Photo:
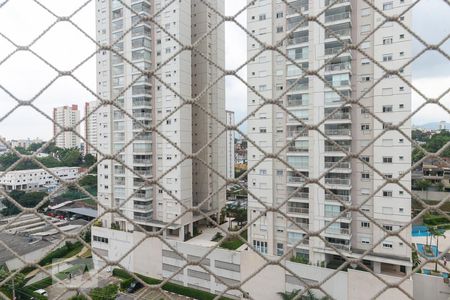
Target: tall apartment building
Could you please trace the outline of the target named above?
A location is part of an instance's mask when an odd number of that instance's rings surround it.
[[[77,105],[70,106],[65,106],[54,108],[53,113],[53,121],[58,124],[62,127],[68,128],[73,127],[80,121],[80,112]],[[71,148],[80,147],[80,137],[72,131],[65,131],[59,134],[63,130],[54,123],[53,130],[54,136],[57,136],[55,140],[56,146],[62,148]],[[79,134],[80,133],[80,129],[79,125],[75,127],[75,131]]]
[[[384,75],[383,71],[361,52],[353,50],[344,51],[344,42],[355,45],[361,42],[360,48],[381,65],[389,69],[399,70],[411,57],[411,35],[397,23],[389,22],[372,32],[385,19],[365,2],[353,0],[288,1],[290,8],[280,1],[261,1],[254,3],[248,10],[248,30],[265,44],[272,45],[286,37],[280,48],[289,59],[274,51],[265,51],[252,59],[262,48],[254,38],[248,38],[248,79],[249,84],[267,99],[279,99],[294,117],[274,105],[266,105],[256,112],[249,121],[249,135],[266,153],[277,153],[283,149],[280,155],[292,168],[275,159],[264,159],[261,164],[254,166],[264,155],[249,143],[249,169],[255,168],[248,176],[249,190],[268,206],[277,207],[288,199],[287,203],[279,209],[290,218],[278,213],[267,212],[256,199],[249,197],[249,221],[261,216],[249,230],[249,240],[260,252],[278,256],[293,248],[295,255],[303,256],[314,264],[324,262],[328,264],[343,260],[329,245],[337,248],[350,258],[359,258],[365,251],[370,250],[364,257],[364,263],[376,272],[403,272],[411,268],[411,250],[405,242],[395,237],[384,237],[384,231],[394,231],[405,228],[400,234],[406,241],[410,242],[410,227],[405,227],[411,219],[410,195],[396,184],[382,185],[386,178],[396,178],[410,167],[411,145],[403,135],[396,131],[389,131],[379,137],[385,126],[367,112],[372,112],[387,124],[396,124],[411,113],[411,90],[398,76],[388,76],[376,84]],[[373,4],[388,15],[400,15],[411,4],[411,0],[373,0]],[[317,76],[302,77],[304,73],[294,62],[305,69],[314,70],[343,95],[360,101],[363,106],[347,103]],[[248,91],[248,113],[252,114],[263,101],[255,93]],[[342,203],[350,205],[362,205],[361,210],[383,227],[379,227],[358,211],[343,213],[345,207]],[[299,120],[309,124],[317,124],[326,137],[315,130],[303,131],[305,127]],[[307,15],[318,17],[328,30],[314,22],[302,22]],[[346,155],[345,151],[361,154],[361,160],[354,158],[339,162]],[[327,191],[316,184],[305,184],[305,178],[318,178]],[[411,126],[409,120],[399,126],[406,135],[410,136]],[[327,243],[317,237],[303,238],[306,231],[317,232],[323,229],[319,234]],[[411,14],[408,10],[400,19],[407,26],[411,25]],[[399,180],[405,187],[410,188],[410,173]],[[406,79],[411,80],[410,66],[399,71]],[[362,160],[373,166],[380,174],[365,164]],[[326,6],[335,3],[322,14]],[[330,31],[339,37],[340,42]]]
[[[225,133],[214,139],[225,128],[203,111],[206,110],[223,123],[226,123],[224,88],[224,80],[219,80],[211,89],[205,90],[208,84],[222,75],[214,65],[224,66],[224,27],[220,27],[204,38],[205,34],[220,21],[216,14],[201,1],[176,1],[165,8],[166,1],[152,0],[126,0],[127,4],[139,15],[151,17],[165,6],[155,19],[165,30],[149,22],[140,22],[140,18],[118,1],[97,1],[97,40],[104,45],[112,45],[116,52],[102,51],[97,56],[97,78],[99,96],[113,101],[136,119],[136,122],[115,106],[102,106],[97,120],[99,133],[97,142],[100,150],[105,153],[116,154],[123,163],[111,160],[100,163],[99,170],[98,200],[106,207],[116,207],[123,205],[120,210],[132,223],[119,215],[106,214],[102,217],[103,227],[110,228],[114,222],[121,230],[136,232],[135,222],[150,231],[157,230],[170,224],[164,232],[165,237],[181,240],[193,234],[195,225],[206,218],[200,213],[186,210],[201,204],[201,211],[207,215],[216,216],[225,202],[225,189],[221,189],[225,183],[213,170],[217,170],[224,176],[226,171],[225,142]],[[224,2],[219,0],[210,0],[208,4],[219,11],[224,12]],[[180,51],[183,45],[196,44],[197,51]],[[144,179],[157,179],[161,186],[147,184]],[[156,76],[143,75],[143,71],[149,71],[157,68]],[[194,99],[196,105],[184,104],[185,99]],[[150,131],[151,126],[157,126],[158,133]],[[193,153],[198,158],[185,158]],[[126,63],[121,55],[134,64]],[[209,63],[204,57],[210,59],[214,64]],[[99,214],[104,210],[99,206]],[[122,37],[131,28],[131,32]]]
[[[87,142],[84,150],[86,154],[91,154],[96,156],[97,152],[93,147],[97,147],[98,131],[97,129],[98,125],[97,121],[98,115],[102,113],[101,108],[98,108],[101,102],[97,101],[93,101],[91,102],[86,102],[84,110],[85,112],[85,138]]]
[[[226,149],[227,165],[226,167],[227,173],[226,172],[227,178],[234,178],[235,176],[235,131],[231,130],[227,131],[226,145]],[[226,111],[226,117],[227,125],[232,126],[236,125],[235,124],[235,113],[232,111]]]

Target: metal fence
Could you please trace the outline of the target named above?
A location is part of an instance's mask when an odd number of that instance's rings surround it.
[[[33,0],[56,20],[27,46],[14,43],[14,36],[7,36],[0,31],[0,36],[14,46],[15,50],[0,60],[0,67],[17,52],[28,52],[59,74],[31,99],[21,99],[10,92],[0,83],[0,88],[17,102],[15,107],[0,117],[0,124],[21,107],[29,107],[64,131],[72,131],[86,143],[89,142],[74,128],[65,128],[60,124],[54,122],[51,115],[40,109],[34,100],[57,80],[62,77],[71,77],[105,106],[112,106],[142,127],[142,134],[151,133],[160,135],[182,154],[174,168],[187,160],[197,160],[226,182],[214,194],[232,184],[237,185],[262,206],[266,213],[276,213],[303,230],[304,236],[280,256],[271,257],[261,254],[263,246],[244,239],[240,234],[250,228],[262,216],[251,219],[236,232],[222,228],[219,223],[201,210],[200,206],[208,201],[210,196],[194,207],[187,206],[161,184],[161,178],[149,178],[127,166],[122,166],[141,179],[136,183],[139,188],[149,185],[165,191],[184,208],[184,214],[177,217],[174,222],[190,212],[201,215],[220,230],[223,236],[222,240],[232,237],[238,238],[266,262],[238,284],[226,281],[199,261],[207,258],[218,246],[212,247],[203,257],[196,260],[184,257],[185,265],[170,276],[155,284],[149,284],[133,273],[128,274],[149,288],[159,292],[161,298],[178,299],[174,294],[166,291],[163,286],[188,266],[198,266],[226,287],[215,299],[219,299],[231,290],[238,290],[244,295],[248,294],[243,285],[268,266],[277,265],[303,284],[304,289],[294,297],[299,300],[310,291],[317,291],[330,298],[335,298],[322,287],[335,275],[350,266],[357,266],[370,273],[385,285],[373,298],[377,298],[390,289],[400,290],[406,298],[413,298],[412,294],[400,286],[413,274],[429,263],[437,262],[439,266],[449,271],[442,259],[448,249],[435,258],[419,254],[420,259],[411,270],[393,282],[389,282],[364,264],[363,260],[388,237],[396,237],[414,252],[416,247],[402,234],[429,212],[437,213],[450,221],[448,214],[440,208],[450,199],[450,195],[433,205],[428,204],[400,181],[427,158],[442,160],[440,155],[450,147],[450,142],[435,153],[430,153],[403,131],[402,127],[427,105],[433,104],[450,114],[450,109],[441,102],[448,89],[438,98],[429,98],[404,77],[402,71],[427,51],[434,51],[449,60],[449,54],[439,48],[448,40],[448,35],[439,43],[431,45],[404,24],[402,16],[414,8],[420,1],[414,1],[400,14],[392,16],[369,0],[355,1],[367,5],[372,13],[380,16],[384,20],[354,44],[343,38],[351,33],[346,29],[330,30],[325,23],[338,21],[349,16],[349,12],[325,15],[330,10],[346,1],[326,1],[324,8],[318,15],[306,15],[297,2],[279,1],[285,11],[302,16],[296,25],[290,24],[288,33],[274,45],[264,44],[259,37],[237,21],[237,17],[257,2],[252,0],[234,16],[224,16],[207,0],[194,1],[199,5],[204,5],[220,19],[196,44],[184,44],[157,21],[157,16],[170,9],[175,0],[167,1],[150,16],[140,15],[127,1],[117,0],[124,8],[133,12],[137,17],[135,24],[109,45],[101,44],[82,29],[72,18],[93,0],[87,1],[69,16],[60,16],[54,13],[50,6],[39,0]],[[289,170],[295,171],[299,169],[287,162],[284,152],[293,146],[290,141],[276,153],[268,153],[239,128],[245,124],[264,106],[278,107],[291,119],[300,124],[302,128],[289,133],[294,139],[315,132],[325,139],[328,147],[345,154],[339,161],[326,162],[326,171],[315,179],[299,172],[291,178],[299,187],[282,203],[269,205],[255,195],[254,188],[249,188],[240,181],[266,159],[278,160]],[[196,107],[223,128],[221,135],[231,129],[245,138],[251,148],[262,154],[262,158],[237,179],[224,177],[224,171],[216,170],[206,162],[197,157],[198,153],[185,153],[158,128],[184,106]],[[147,71],[135,65],[131,59],[117,50],[117,44],[138,25],[146,22],[179,44],[178,50],[172,54],[171,59],[187,51],[201,56],[221,71],[221,76],[208,84],[199,96],[186,99],[156,74],[166,62]],[[333,38],[341,45],[331,51],[324,50],[329,62],[346,52],[361,53],[384,74],[359,96],[344,94],[339,89],[339,84],[329,80],[322,75],[322,70],[341,70],[340,65],[323,64],[319,69],[307,69],[286,53],[284,47],[288,44],[306,42],[293,34],[299,29],[311,24],[316,24],[325,29],[326,38]],[[120,262],[123,258],[109,260],[96,250],[79,234],[68,234],[51,222],[40,212],[46,201],[69,187],[75,187],[100,206],[104,212],[85,226],[83,232],[87,230],[106,214],[119,215],[145,234],[145,239],[158,239],[171,250],[183,257],[181,253],[162,237],[161,232],[169,228],[173,223],[167,224],[158,232],[148,232],[145,228],[123,214],[121,209],[131,197],[117,207],[105,207],[90,193],[76,181],[69,181],[59,178],[62,184],[34,208],[27,208],[21,205],[6,192],[0,189],[0,194],[20,209],[21,213],[10,220],[0,232],[6,231],[24,214],[33,214],[54,229],[66,240],[77,240],[105,262],[104,266],[95,273],[105,272],[110,267],[124,268]],[[91,40],[98,50],[71,70],[59,70],[30,48],[53,27],[60,23],[68,23]],[[143,124],[120,105],[117,100],[143,76],[150,76],[181,99],[183,104],[160,121],[151,126]],[[74,74],[78,68],[101,51],[110,51],[140,72],[140,76],[113,98],[105,99],[99,95]],[[198,104],[198,99],[219,81],[227,77],[234,77],[262,100],[261,104],[237,124],[233,126],[227,126],[210,111]],[[227,70],[220,66],[196,49],[197,45],[220,26],[232,22],[259,46],[260,51],[234,70]],[[298,76],[276,99],[269,99],[239,75],[239,71],[265,51],[271,51],[283,57],[286,61],[300,69]],[[393,76],[397,77],[409,88],[423,98],[424,102],[402,120],[397,120],[396,124],[388,124],[378,115],[360,102],[382,81]],[[369,37],[387,23],[396,23],[424,47],[401,67],[393,69],[365,51],[362,46]],[[311,124],[293,113],[284,99],[290,90],[296,89],[303,80],[312,77],[319,78],[327,89],[335,92],[344,101],[332,112],[327,113],[325,118],[316,124]],[[399,177],[388,177],[362,157],[363,152],[389,131],[395,132],[425,154],[423,158],[404,169]],[[388,184],[398,185],[403,191],[422,205],[423,210],[397,230],[388,230],[371,215],[360,209]],[[282,262],[293,256],[295,247],[307,243],[312,238],[320,239],[330,251],[341,257],[342,264],[318,284],[305,281],[304,274],[296,274]],[[369,143],[357,150],[338,143],[329,136],[350,134],[337,131],[346,129],[323,129],[326,121],[339,118],[347,106],[363,110],[384,127]],[[349,218],[350,213],[359,214],[385,234],[378,240],[374,240],[370,248],[361,252],[358,258],[352,258],[346,252],[349,246],[330,242],[323,237],[324,232],[336,232],[336,228],[329,227],[341,218]],[[291,216],[289,212],[309,213],[309,208],[292,206],[286,213],[287,202],[309,185],[317,185],[325,191],[327,199],[339,202],[344,210],[327,214],[332,220],[320,230],[312,230],[306,224]],[[360,161],[365,167],[385,182],[359,203],[352,203],[349,195],[334,194],[328,184],[350,183],[348,179],[327,177],[331,170],[350,167],[351,160]],[[81,282],[79,286],[70,285],[39,264],[40,259],[28,261],[0,239],[0,245],[16,256],[26,266],[4,276],[0,284],[0,295],[6,299],[11,298],[10,290],[11,282],[26,268],[32,267],[47,275],[56,283],[62,284],[65,289],[77,292],[89,299],[94,297],[82,289],[85,282]],[[5,176],[22,162],[32,161],[52,175],[58,176],[36,159],[56,138],[56,136],[31,155],[23,155],[1,138],[0,142],[21,159],[8,168],[1,176]],[[93,145],[89,145],[99,153],[100,160],[91,167],[86,174],[93,170],[103,161],[111,160],[121,163],[120,152],[137,140],[139,134],[111,156],[102,152]],[[7,6],[12,0],[5,0],[0,5],[0,10]],[[142,243],[142,240],[127,251],[126,256]],[[64,298],[63,293],[54,298]],[[210,139],[208,145],[214,142],[215,138]],[[339,232],[351,230],[340,228]],[[326,22],[321,21],[324,14]]]

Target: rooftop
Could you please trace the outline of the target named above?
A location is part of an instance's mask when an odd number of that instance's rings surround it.
[[[3,243],[7,245],[11,250],[16,252],[17,254],[21,256],[52,245],[52,243],[44,240],[39,239],[35,239],[28,237],[18,235],[14,235],[2,232],[0,234],[0,240],[3,242],[0,245],[0,265],[16,257],[13,253],[4,246],[3,247]]]

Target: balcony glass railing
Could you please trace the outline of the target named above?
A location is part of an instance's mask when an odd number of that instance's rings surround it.
[[[291,146],[292,147],[288,147],[288,152],[309,152],[309,149],[307,148],[299,148]]]
[[[334,5],[345,3],[349,3],[351,1],[349,0],[325,0],[325,5],[327,6],[331,4],[332,2],[333,4]]]
[[[349,145],[341,145],[341,149],[336,146],[325,146],[325,152],[342,152],[342,150],[342,149],[350,152],[351,150],[351,146]]]
[[[325,133],[326,135],[335,136],[339,135],[344,136],[351,136],[351,129],[325,129]]]
[[[332,228],[330,227],[325,230],[326,235],[327,234],[345,235],[349,235],[351,234],[351,230],[347,228]]]
[[[288,213],[301,214],[309,214],[309,208],[292,207],[288,206],[288,210],[287,208]]]
[[[325,66],[325,71],[331,72],[335,71],[339,71],[350,70],[351,68],[351,63],[349,62],[341,62],[343,63],[339,63],[329,64]]]
[[[142,205],[134,204],[134,209],[141,210],[149,211],[152,210],[152,206],[150,205]]]
[[[290,183],[303,183],[307,180],[305,178],[301,177],[288,176],[287,180],[289,184]]]
[[[140,222],[151,222],[152,220],[152,218],[150,217],[138,216],[134,216],[133,220]]]
[[[297,37],[290,39],[287,40],[287,44],[289,45],[293,45],[297,44],[306,43],[309,41],[309,37],[307,36],[299,36],[301,37]]]
[[[325,178],[325,184],[338,185],[344,185],[349,186],[351,181],[350,180],[350,179],[332,178]]]
[[[327,30],[325,34],[325,38],[333,38],[345,36],[350,36],[351,34],[351,29],[349,28],[345,28],[347,29],[341,29],[333,30],[331,29]]]
[[[303,137],[308,136],[308,130],[304,130],[306,131],[288,131],[287,136],[290,137],[298,137],[296,136]]]
[[[340,199],[341,201],[345,201],[350,202],[351,200],[351,196],[349,195],[337,195],[339,194],[333,195],[329,194],[325,194],[325,200],[330,201],[339,201],[336,199]]]
[[[338,163],[334,162],[325,162],[325,168],[333,168],[331,167],[342,169],[350,169],[350,163],[348,162],[342,162]]]
[[[301,192],[297,192],[293,194],[291,198],[292,199],[298,198],[303,199],[309,199],[309,195],[310,194]]]
[[[327,120],[349,120],[351,118],[351,114],[347,112],[336,112],[332,114],[328,114],[325,116]]]
[[[348,12],[341,12],[343,13],[339,13],[330,15],[326,15],[325,18],[325,22],[333,22],[348,19],[350,20],[350,13]]]
[[[346,219],[350,219],[351,217],[351,213],[349,212],[344,213],[336,211],[325,211],[325,217],[330,218],[335,218],[337,217]]]
[[[334,248],[345,251],[350,251],[350,246],[351,248],[350,244],[346,244],[334,243],[328,242],[327,245],[327,247],[331,249],[332,248],[328,245],[332,245]]]

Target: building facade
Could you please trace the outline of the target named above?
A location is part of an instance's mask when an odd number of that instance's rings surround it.
[[[163,26],[164,30],[150,22],[143,22],[119,1],[107,1],[97,2],[97,40],[104,45],[113,45],[113,51],[102,51],[97,56],[98,95],[104,99],[111,100],[116,104],[102,106],[98,115],[98,148],[105,154],[117,155],[118,161],[106,160],[99,165],[98,200],[106,207],[120,207],[121,213],[134,222],[129,222],[119,215],[106,214],[102,217],[103,227],[110,228],[113,223],[123,230],[130,231],[135,230],[133,223],[138,223],[148,231],[158,230],[167,225],[164,236],[182,240],[194,233],[194,225],[206,218],[201,213],[187,210],[200,205],[202,213],[213,216],[217,215],[225,201],[225,189],[220,188],[226,183],[212,170],[218,170],[224,177],[226,171],[225,134],[218,135],[225,130],[214,118],[226,124],[224,89],[224,80],[219,80],[212,88],[206,89],[208,83],[218,78],[221,74],[214,64],[224,67],[224,27],[220,27],[203,39],[204,34],[220,20],[202,1],[177,1],[165,7],[165,1],[136,1],[126,0],[127,4],[140,16],[147,17],[164,8],[155,20]],[[210,0],[209,5],[219,11],[224,12],[223,1]],[[181,51],[180,43],[187,45],[195,44],[195,51]],[[144,72],[158,69],[154,77],[147,76]],[[186,99],[193,99],[194,104],[183,104]],[[145,181],[155,179],[159,182],[152,185]],[[131,34],[123,34],[132,27]],[[157,133],[151,130],[154,125],[157,129]],[[185,158],[193,153],[194,158]],[[127,63],[123,57],[133,63]]]
[[[86,154],[90,154],[96,156],[98,152],[92,147],[97,147],[98,130],[97,129],[98,124],[97,121],[98,115],[102,113],[99,107],[100,103],[99,101],[93,101],[91,102],[86,102],[85,105],[85,134],[86,144],[84,149]]]
[[[316,1],[298,0],[289,2],[289,7],[280,1],[258,1],[248,8],[248,28],[263,44],[274,45],[284,39],[279,48],[286,56],[274,51],[262,51],[257,39],[248,38],[248,84],[266,99],[279,99],[289,113],[275,105],[266,105],[256,111],[264,101],[253,91],[248,92],[249,137],[267,153],[279,153],[283,161],[265,158],[256,147],[249,143],[248,157],[250,173],[248,177],[249,190],[259,199],[249,197],[248,220],[259,219],[249,229],[249,240],[260,252],[278,256],[289,250],[313,263],[330,264],[343,261],[333,247],[346,256],[356,258],[368,250],[363,263],[376,272],[404,272],[411,267],[411,250],[404,241],[410,242],[410,229],[406,226],[411,218],[411,196],[397,184],[383,184],[386,180],[403,176],[399,182],[410,189],[410,174],[405,172],[410,166],[411,144],[402,134],[394,130],[386,132],[379,136],[389,124],[396,124],[411,113],[411,90],[398,76],[389,76],[376,64],[399,71],[404,78],[411,80],[410,67],[401,68],[411,57],[411,35],[397,23],[389,22],[377,28],[385,19],[365,2],[353,0],[331,1]],[[412,2],[407,0],[376,0],[371,2],[387,15],[400,15]],[[400,124],[399,129],[410,137],[411,126],[410,120]],[[385,237],[385,232],[403,229],[400,234],[404,240],[394,237]],[[306,16],[317,16],[327,29],[314,22],[305,21]],[[407,26],[411,25],[411,14],[407,11],[400,19]],[[282,213],[266,212],[262,203],[270,207],[279,207]],[[359,51],[345,49],[346,44],[358,45],[368,56]],[[305,76],[302,69],[318,70],[318,76]],[[305,236],[308,231],[319,232],[321,238]],[[318,179],[320,184],[305,184],[306,178]],[[360,205],[360,211],[345,210],[350,205]],[[307,130],[304,125],[316,125],[319,130]],[[345,159],[349,153],[357,153],[360,157]],[[357,99],[358,103],[346,103],[346,99]],[[370,218],[376,221],[380,226],[371,222]]]
[[[80,125],[76,126],[80,120],[80,112],[77,105],[70,106],[66,106],[54,108],[53,113],[53,121],[60,125],[53,124],[53,133],[55,137],[55,143],[57,147],[64,148],[80,148]],[[74,128],[75,133],[71,131],[63,131],[59,126],[66,128]]]
[[[226,166],[227,172],[227,178],[234,178],[235,176],[235,131],[233,130],[228,130],[227,133],[226,146],[227,168]],[[226,115],[227,125],[230,126],[234,126],[235,124],[235,115],[233,111],[226,111]]]
[[[50,168],[51,173],[50,173],[43,169],[34,169],[28,170],[10,171],[0,177],[0,186],[6,191],[18,190],[25,191],[52,190],[59,185],[60,179],[67,180],[74,180],[80,177],[79,167],[58,167],[56,168]],[[52,172],[56,176],[51,175]]]

